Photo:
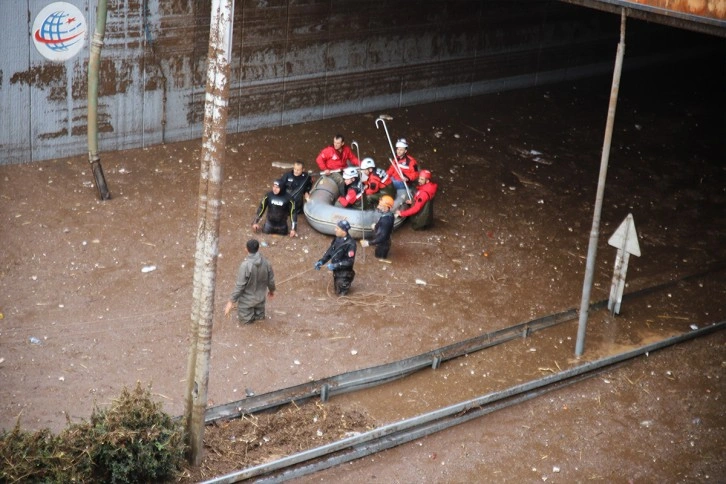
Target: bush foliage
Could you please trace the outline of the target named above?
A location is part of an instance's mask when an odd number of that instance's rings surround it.
[[[135,390],[124,389],[120,397],[106,409],[95,407],[89,422],[71,425],[56,436],[47,429],[31,432],[21,430],[19,422],[12,431],[0,434],[0,482],[104,482],[121,483],[158,482],[172,479],[182,466],[185,449],[183,430],[179,424],[161,410],[161,405],[153,401],[149,390],[137,383]]]

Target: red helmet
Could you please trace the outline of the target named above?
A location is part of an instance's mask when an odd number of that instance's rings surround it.
[[[431,172],[428,170],[424,169],[419,172],[419,178],[423,178],[427,180],[431,180]]]

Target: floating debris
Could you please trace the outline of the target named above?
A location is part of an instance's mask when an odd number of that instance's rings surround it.
[[[415,282],[418,285],[427,285],[427,282],[424,280],[420,279],[416,279]]]
[[[154,265],[150,265],[148,266],[144,266],[141,270],[142,273],[146,273],[151,272],[156,270],[156,266]]]

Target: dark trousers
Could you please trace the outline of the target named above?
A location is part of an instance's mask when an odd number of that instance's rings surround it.
[[[391,245],[390,239],[389,241],[385,242],[383,242],[375,246],[375,257],[381,259],[386,259],[388,255]]]
[[[262,232],[266,234],[271,234],[288,235],[289,233],[287,223],[277,224],[270,222],[268,219],[263,226]]]
[[[350,288],[355,276],[355,272],[350,269],[342,269],[333,271],[334,288],[337,295],[346,295]]]

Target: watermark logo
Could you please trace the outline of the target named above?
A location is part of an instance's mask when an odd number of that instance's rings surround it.
[[[72,58],[82,50],[85,44],[87,29],[86,21],[81,11],[75,6],[66,2],[54,2],[42,9],[35,18],[32,31],[32,38],[39,53],[49,60],[62,62]]]

